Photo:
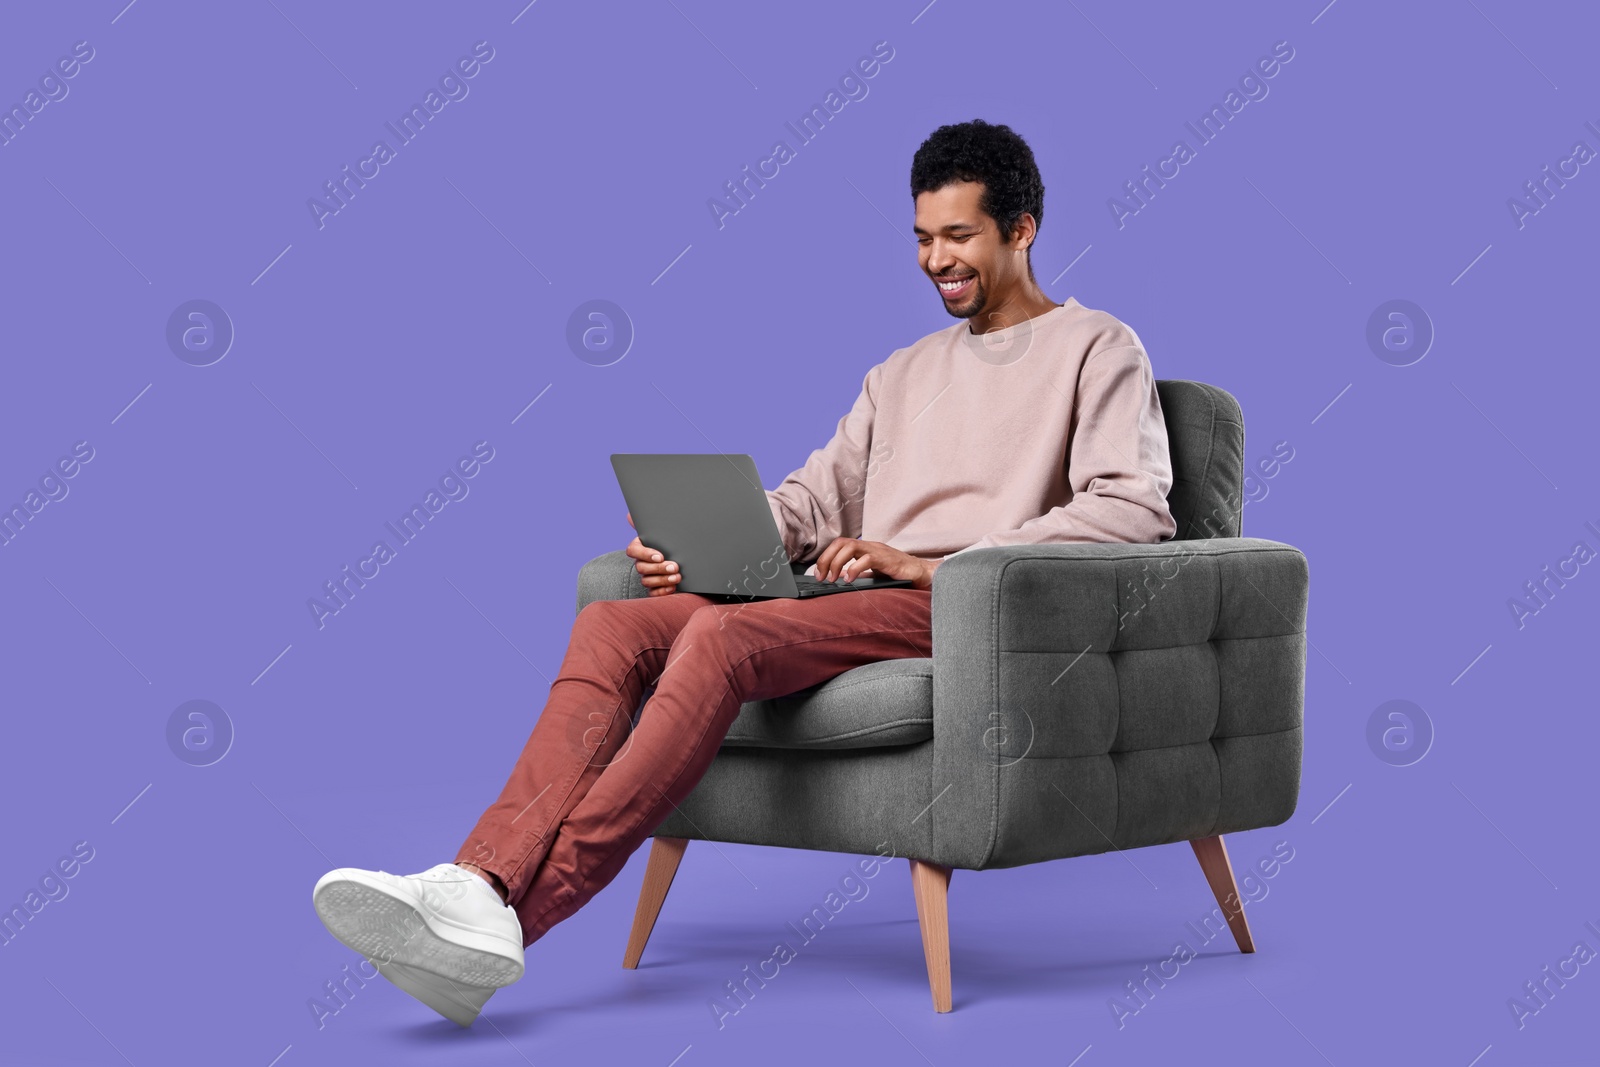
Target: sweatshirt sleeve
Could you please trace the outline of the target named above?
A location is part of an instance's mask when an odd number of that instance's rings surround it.
[[[1068,443],[1068,481],[1074,495],[1069,501],[1013,529],[991,532],[963,550],[1022,544],[1089,542],[1154,543],[1171,537],[1177,530],[1165,498],[1173,482],[1165,423],[1147,354],[1140,346],[1126,345],[1101,349],[1088,356],[1080,373]]]
[[[804,466],[787,476],[777,488],[766,492],[791,562],[814,559],[837,536],[860,536],[869,456],[882,371],[881,363],[871,368],[864,378],[862,388],[850,411],[840,419],[832,439],[822,448],[813,451]]]

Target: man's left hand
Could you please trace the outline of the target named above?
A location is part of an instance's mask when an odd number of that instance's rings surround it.
[[[838,537],[822,552],[816,563],[815,573],[820,580],[849,582],[856,577],[869,576],[875,573],[890,578],[911,580],[915,589],[930,590],[937,562],[913,556],[882,542],[843,537]]]

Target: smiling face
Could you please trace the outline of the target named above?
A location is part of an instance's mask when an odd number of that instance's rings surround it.
[[[987,312],[992,315],[1027,291],[1031,280],[1026,252],[1036,230],[1031,215],[1024,214],[1014,226],[1010,241],[1002,240],[997,221],[982,210],[983,183],[958,180],[933,191],[923,192],[916,196],[914,229],[919,243],[919,263],[938,288],[946,310],[954,317],[971,319]]]

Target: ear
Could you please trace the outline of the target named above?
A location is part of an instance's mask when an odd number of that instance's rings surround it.
[[[1031,213],[1024,212],[1018,219],[1013,228],[1012,243],[1015,250],[1027,252],[1037,235],[1037,224]]]

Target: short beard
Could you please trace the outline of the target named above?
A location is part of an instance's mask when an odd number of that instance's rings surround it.
[[[987,294],[979,276],[974,275],[974,291],[969,303],[964,306],[955,306],[947,301],[941,301],[949,314],[960,319],[971,319],[981,313],[987,305]]]

